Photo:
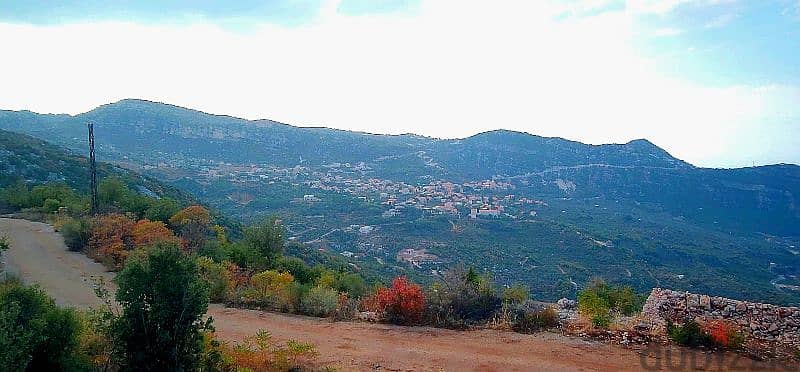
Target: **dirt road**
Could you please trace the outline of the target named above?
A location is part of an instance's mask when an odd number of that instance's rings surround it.
[[[343,370],[434,371],[623,371],[649,370],[730,369],[735,365],[748,370],[753,362],[727,355],[720,362],[716,356],[706,365],[706,354],[692,353],[696,364],[680,364],[681,349],[671,349],[671,358],[653,351],[642,352],[550,333],[531,335],[486,330],[462,332],[424,327],[403,327],[353,322],[333,322],[323,319],[247,310],[225,308],[219,305],[211,305],[207,314],[213,317],[218,336],[229,341],[241,340],[261,329],[268,330],[278,342],[291,339],[315,343],[320,354],[320,361]],[[83,308],[100,305],[101,301],[94,296],[92,277],[104,276],[109,281],[113,275],[81,254],[68,252],[61,238],[49,225],[21,220],[0,218],[0,233],[10,236],[12,247],[5,255],[6,269],[30,283],[37,282],[61,304]],[[770,366],[759,365],[762,369]]]

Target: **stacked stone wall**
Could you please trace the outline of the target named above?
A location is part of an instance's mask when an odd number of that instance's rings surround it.
[[[654,288],[647,300],[642,311],[643,318],[657,327],[663,327],[667,319],[677,323],[689,318],[701,321],[723,320],[737,325],[741,331],[754,338],[765,341],[774,342],[795,348],[800,348],[800,307],[783,307],[769,304],[748,302],[719,297],[682,292],[659,288]]]

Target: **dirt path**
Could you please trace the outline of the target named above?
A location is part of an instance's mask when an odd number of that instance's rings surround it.
[[[671,368],[664,353],[637,351],[550,333],[531,335],[486,330],[462,332],[424,327],[403,327],[353,322],[333,322],[323,319],[247,310],[225,308],[219,305],[211,305],[207,314],[213,317],[218,336],[224,340],[237,341],[262,329],[268,330],[277,341],[296,340],[310,342],[316,345],[323,363],[336,366],[341,370],[440,371],[592,371],[681,370],[699,369],[712,370],[730,369],[735,365],[746,370],[753,366],[753,362],[727,355],[720,362],[715,355],[708,365],[705,354],[691,353],[696,363],[680,365],[681,349],[672,349]],[[92,277],[102,276],[109,280],[113,276],[100,265],[77,253],[68,252],[61,238],[49,225],[21,220],[0,218],[0,233],[10,236],[12,248],[5,253],[6,269],[29,283],[37,282],[61,304],[83,308],[100,305],[101,301],[94,296]],[[769,369],[769,365],[757,365],[762,370]]]

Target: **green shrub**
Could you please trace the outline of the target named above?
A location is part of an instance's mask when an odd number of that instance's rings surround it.
[[[230,298],[233,285],[233,277],[231,273],[228,269],[226,263],[216,263],[211,259],[207,257],[199,257],[197,260],[199,275],[208,284],[210,301],[213,302],[225,302]]]
[[[181,208],[176,200],[169,198],[162,198],[160,199],[151,199],[147,208],[144,213],[144,218],[153,221],[160,221],[168,224],[170,217],[176,214]]]
[[[9,238],[5,235],[0,235],[0,255],[2,255],[2,252],[6,250],[10,249],[10,243]]]
[[[221,244],[218,240],[214,239],[210,239],[205,241],[202,246],[198,250],[198,256],[202,256],[207,257],[211,259],[216,262],[221,262],[229,260],[227,244]]]
[[[0,200],[4,203],[16,209],[20,209],[30,207],[30,192],[26,184],[22,181],[18,181],[13,184],[6,187],[0,193]]]
[[[674,342],[680,345],[694,348],[701,347],[715,347],[715,342],[711,335],[704,331],[697,322],[691,319],[688,319],[684,321],[682,325],[674,325],[671,321],[667,320],[667,332],[670,339]]]
[[[512,328],[514,331],[524,333],[530,333],[558,326],[560,320],[557,312],[552,307],[548,307],[543,309],[523,309],[516,314]]]
[[[204,331],[210,328],[210,320],[203,319],[208,307],[208,285],[198,274],[197,262],[185,254],[178,244],[162,242],[145,251],[141,251],[126,262],[124,269],[114,278],[118,286],[116,298],[122,309],[122,313],[113,323],[112,329],[115,345],[120,351],[117,358],[123,370],[168,371],[183,371],[196,370],[202,360]]]
[[[240,267],[253,270],[256,268],[258,259],[258,253],[240,242],[230,244],[226,247],[227,253],[226,258]]]
[[[56,213],[61,206],[61,202],[60,201],[56,199],[48,198],[43,203],[42,207],[44,211],[45,212],[50,213]]]
[[[578,293],[578,309],[580,313],[589,318],[596,327],[604,328],[608,327],[613,319],[611,312],[616,311],[625,315],[632,315],[641,310],[645,298],[635,293],[631,287],[613,287],[602,281],[593,281],[587,288]]]
[[[500,307],[501,301],[488,275],[480,275],[472,268],[467,270],[462,267],[458,267],[445,273],[442,282],[431,286],[426,296],[426,316],[429,322],[437,326],[452,328],[462,328],[470,324],[489,319]]]
[[[336,311],[338,303],[339,295],[335,289],[317,286],[310,289],[301,299],[301,308],[306,314],[319,317],[329,317]]]
[[[90,222],[84,218],[70,218],[63,223],[59,229],[59,231],[63,237],[68,248],[72,251],[81,251],[88,245],[91,232]]]
[[[613,320],[613,318],[607,310],[606,312],[602,312],[592,315],[591,320],[592,325],[597,328],[604,328],[602,329],[608,328]]]
[[[81,323],[74,310],[58,308],[52,299],[37,287],[27,287],[16,281],[5,281],[0,284],[0,365],[9,370],[40,370],[44,371],[57,370],[88,370],[89,367],[79,353],[79,337],[81,333]]]
[[[359,298],[365,295],[368,290],[367,284],[360,274],[354,273],[340,273],[335,282],[334,287],[340,291],[348,294],[350,298]]]
[[[314,282],[319,275],[319,272],[310,267],[302,260],[296,257],[291,257],[285,256],[277,260],[276,267],[277,270],[291,273],[297,282],[304,284],[310,284]]]
[[[510,287],[503,290],[502,297],[503,302],[514,304],[522,304],[526,302],[529,298],[529,291],[527,287],[521,284],[517,283]]]
[[[277,310],[286,311],[292,310],[291,289],[294,279],[290,273],[283,273],[273,270],[269,270],[253,275],[250,279],[250,285],[243,295],[246,301],[261,307]]]

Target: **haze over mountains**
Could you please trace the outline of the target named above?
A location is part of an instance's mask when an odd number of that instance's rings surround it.
[[[290,238],[343,255],[355,265],[378,266],[377,270],[408,272],[421,277],[434,277],[447,267],[464,262],[493,272],[499,282],[525,281],[546,300],[568,295],[594,275],[646,290],[657,285],[730,296],[786,303],[799,303],[800,245],[800,167],[788,164],[736,169],[699,168],[680,160],[646,140],[600,146],[500,130],[455,140],[406,135],[375,135],[323,128],[302,128],[267,120],[250,121],[141,100],[124,100],[78,115],[45,115],[22,111],[0,111],[0,129],[27,134],[85,154],[86,122],[95,122],[99,158],[155,177],[192,194],[229,215],[246,220],[276,213],[285,218]]]

